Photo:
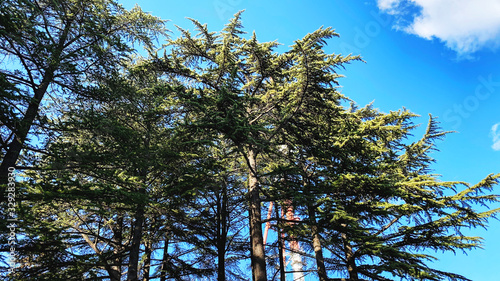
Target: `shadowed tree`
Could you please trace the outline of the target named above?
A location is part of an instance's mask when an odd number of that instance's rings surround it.
[[[106,93],[95,91],[96,81],[111,75],[124,58],[134,51],[132,44],[137,41],[148,49],[153,48],[152,41],[156,36],[165,34],[164,21],[143,12],[137,7],[128,12],[115,2],[108,0],[77,1],[43,0],[10,0],[0,2],[0,58],[3,62],[0,71],[2,80],[16,86],[16,90],[6,94],[2,91],[2,108],[0,130],[1,136],[0,193],[4,194],[8,168],[15,167],[22,151],[39,151],[30,140],[30,134],[36,134],[43,130],[47,129],[46,112],[40,111],[44,101],[49,97],[53,99],[75,95],[103,99]]]

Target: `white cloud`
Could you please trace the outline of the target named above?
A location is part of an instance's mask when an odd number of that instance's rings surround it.
[[[499,151],[500,149],[500,131],[499,129],[500,123],[496,123],[498,124],[493,125],[491,129],[491,136],[493,140],[493,144],[492,147],[494,150]]]
[[[389,12],[393,12],[397,5],[400,0],[378,0],[378,5],[379,9]]]
[[[500,0],[377,0],[379,9],[387,13],[395,15],[404,16],[409,3],[421,11],[417,14],[413,14],[409,20],[410,24],[403,27],[397,26],[405,31],[427,39],[437,38],[444,42],[446,46],[454,50],[460,55],[467,55],[485,47],[496,47],[500,46]]]

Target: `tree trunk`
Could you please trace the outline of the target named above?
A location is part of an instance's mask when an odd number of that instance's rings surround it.
[[[293,273],[293,280],[300,281],[304,281],[304,277],[303,266],[302,258],[299,252],[300,250],[299,242],[297,240],[294,236],[289,234],[290,261]],[[290,222],[286,223],[292,228],[295,223],[291,222],[296,220],[294,210],[293,203],[290,199],[285,201],[286,211],[286,219]]]
[[[311,222],[312,235],[313,247],[315,253],[315,257],[317,265],[317,270],[318,276],[320,281],[327,281],[328,279],[326,268],[324,262],[323,252],[322,250],[319,232],[316,220],[316,216],[315,211],[313,206],[309,206],[308,210],[309,214],[309,218]]]
[[[278,223],[277,228],[277,233],[279,256],[279,263],[280,281],[286,281],[285,266],[285,260],[283,240],[283,238],[284,238]],[[278,208],[279,204],[276,204],[275,213],[277,218],[281,217],[280,216]]]
[[[225,270],[225,259],[227,236],[227,186],[223,185],[222,194],[218,194],[217,201],[218,199],[217,219],[218,237],[217,241],[218,257],[218,270],[217,275],[218,281],[226,281]]]
[[[18,159],[23,146],[26,140],[30,129],[38,113],[40,104],[54,74],[51,72],[46,74],[41,84],[35,91],[33,99],[31,99],[24,117],[16,129],[15,136],[9,145],[6,153],[0,167],[0,191],[2,195],[5,194],[5,187],[8,182],[9,167],[14,167]]]
[[[251,250],[252,272],[254,281],[267,281],[266,265],[262,231],[261,210],[261,203],[260,194],[256,172],[257,168],[256,161],[256,152],[251,147],[248,153],[249,175],[248,177],[249,201],[250,229]]]
[[[121,272],[117,271],[115,267],[113,266],[108,267],[110,268],[106,267],[106,269],[110,277],[110,281],[120,281],[121,279]]]
[[[30,101],[25,114],[18,127],[14,129],[15,137],[9,145],[6,153],[0,165],[0,190],[1,196],[5,196],[5,188],[8,183],[8,172],[9,167],[14,167],[18,159],[32,125],[37,116],[41,102],[49,86],[53,81],[55,73],[59,66],[60,60],[73,20],[69,20],[64,28],[56,48],[50,57],[48,66],[39,85],[33,84],[31,86],[34,92],[34,96]]]
[[[143,203],[139,203],[136,211],[135,218],[133,233],[130,254],[128,269],[128,274],[127,281],[138,281],[138,268],[139,262],[141,241],[143,232],[144,214],[144,209],[145,207]]]
[[[346,261],[347,268],[349,275],[349,280],[352,281],[359,281],[359,279],[355,261],[354,254],[352,248],[352,247],[349,242],[345,233],[341,233],[342,240],[343,242],[344,250]]]
[[[110,273],[111,279],[113,281],[121,281],[121,270],[123,251],[123,233],[124,219],[122,215],[120,214],[117,219],[116,225],[113,226],[113,242],[115,245],[113,250],[114,258],[112,259],[113,263],[111,267],[113,274]]]
[[[90,239],[88,235],[87,234],[86,235],[84,230],[80,229],[79,230],[79,226],[76,226],[77,230],[90,247],[93,249],[96,254],[96,255],[102,264],[102,267],[108,272],[109,276],[109,280],[114,281],[120,281],[121,279],[120,272],[117,271],[113,269],[112,265],[109,264],[108,260],[103,257],[101,252],[98,248],[97,246],[97,242]]]
[[[149,281],[150,279],[151,258],[152,252],[152,244],[150,236],[145,244],[145,252],[146,258],[144,262],[143,271],[143,280],[145,281]]]
[[[169,244],[168,233],[167,234],[165,237],[164,245],[163,249],[163,253],[160,276],[160,281],[166,281],[167,277],[167,272],[169,260],[168,251]]]

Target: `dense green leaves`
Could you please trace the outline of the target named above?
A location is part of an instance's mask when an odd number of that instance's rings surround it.
[[[360,108],[338,90],[341,69],[361,57],[325,53],[327,41],[338,36],[333,29],[323,27],[299,39],[284,53],[277,52],[278,42],[259,42],[255,34],[245,34],[239,12],[219,33],[192,19],[196,34],[179,27],[179,38],[168,39],[163,49],[155,49],[153,39],[164,34],[163,21],[144,13],[137,7],[128,12],[112,1],[16,1],[1,3],[0,54],[16,62],[0,70],[2,164],[24,168],[25,181],[18,186],[22,200],[17,209],[19,220],[18,252],[20,268],[7,278],[14,280],[249,280],[267,281],[288,270],[283,260],[283,252],[294,252],[293,266],[308,274],[317,274],[321,281],[340,276],[353,280],[469,280],[465,277],[432,267],[433,251],[464,251],[481,247],[481,238],[464,234],[463,230],[484,227],[499,209],[486,209],[499,201],[491,192],[500,174],[491,174],[477,184],[443,181],[431,171],[436,142],[450,132],[441,131],[436,118],[430,116],[425,134],[412,143],[413,120],[418,116],[405,109],[383,113],[369,105]],[[149,57],[130,56],[135,42],[143,45]],[[264,244],[263,222],[279,232]],[[44,141],[32,148],[28,136],[34,136],[33,127]],[[264,221],[262,211],[269,201],[276,207]],[[42,102],[49,95],[54,101],[50,108]],[[25,152],[20,163],[17,159],[22,147]]]
[[[153,48],[153,40],[158,36],[165,35],[164,21],[143,12],[137,7],[128,12],[114,1],[103,0],[89,1],[36,1],[18,0],[1,2],[0,11],[2,17],[0,39],[0,57],[5,62],[0,69],[2,80],[15,86],[17,90],[6,93],[2,89],[2,99],[10,108],[0,108],[2,119],[9,117],[9,123],[2,121],[0,130],[2,145],[1,153],[2,159],[0,170],[0,184],[6,184],[8,168],[20,163],[18,159],[22,151],[28,152],[33,145],[30,141],[30,135],[41,130],[52,130],[47,125],[47,117],[56,113],[49,107],[44,107],[45,101],[49,98],[53,100],[60,100],[76,96],[99,100],[103,91],[94,91],[101,80],[112,76],[134,50],[131,45],[136,41],[148,49]]]

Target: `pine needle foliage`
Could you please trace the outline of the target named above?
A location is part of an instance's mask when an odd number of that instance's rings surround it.
[[[16,163],[18,156],[9,151],[12,143],[29,144],[30,127],[37,125],[44,140],[39,149],[25,145],[26,151],[22,156],[26,180],[18,186],[23,203],[16,207],[20,218],[18,244],[20,269],[9,280],[244,280],[267,281],[287,271],[280,253],[295,251],[304,262],[303,272],[317,275],[320,281],[335,280],[470,280],[464,276],[434,268],[435,252],[462,252],[482,247],[482,238],[468,234],[478,227],[484,227],[500,210],[493,208],[500,198],[492,192],[500,174],[490,174],[474,186],[461,181],[443,181],[432,169],[435,144],[451,132],[441,130],[436,117],[430,115],[423,137],[413,141],[416,114],[404,108],[384,114],[370,104],[361,108],[340,91],[341,70],[361,57],[325,52],[327,42],[340,36],[330,27],[322,27],[295,41],[285,52],[277,52],[278,42],[260,42],[255,33],[246,34],[238,11],[220,32],[211,32],[206,25],[190,18],[195,32],[177,26],[179,38],[169,38],[161,49],[154,46],[156,36],[165,36],[164,21],[143,13],[139,7],[126,11],[113,1],[16,1],[0,3],[0,25],[1,55],[20,59],[21,69],[0,69],[0,97],[4,102],[0,107],[2,157]],[[264,244],[263,223],[280,232],[278,240]],[[130,55],[137,42],[147,49],[148,58]],[[276,211],[264,220],[262,213],[268,202],[273,202]],[[47,93],[57,106],[49,110],[40,102]],[[22,62],[28,49],[34,49],[41,55]],[[22,111],[31,107],[30,119]],[[21,142],[12,137],[22,131]],[[34,86],[45,84],[43,91]],[[20,26],[33,33],[19,31]]]

